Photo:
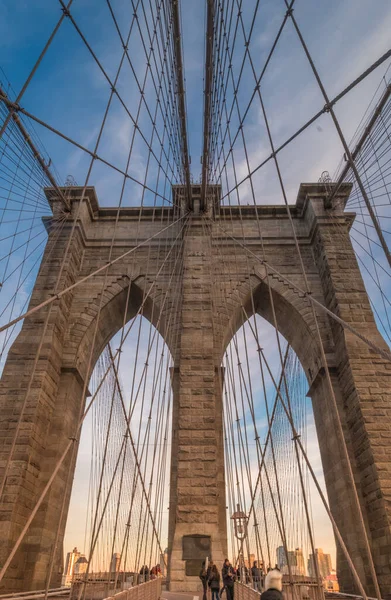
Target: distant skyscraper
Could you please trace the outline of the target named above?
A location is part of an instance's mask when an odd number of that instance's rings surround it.
[[[82,553],[76,562],[74,568],[74,575],[80,575],[85,574],[87,570],[88,562],[85,556]]]
[[[315,555],[317,562],[319,571],[319,575],[323,578],[325,578],[330,575],[332,571],[331,556],[328,554],[324,554],[322,549],[315,549]],[[316,571],[314,562],[314,558],[311,553],[308,560],[308,572],[310,577],[316,577]]]
[[[285,550],[283,546],[279,546],[276,550],[276,554],[277,564],[278,568],[281,570],[288,564],[286,555]]]
[[[166,565],[168,564],[168,548],[166,548],[164,552],[164,554],[160,554],[160,564],[161,572],[162,576],[166,576],[167,574],[167,569]]]
[[[66,586],[70,585],[72,581],[73,576],[75,567],[75,565],[81,554],[75,546],[72,552],[68,552],[66,557],[65,568],[62,580],[62,584]]]
[[[111,560],[110,567],[110,573],[115,573],[119,571],[120,565],[120,561],[121,557],[120,553],[114,553]]]
[[[339,583],[335,572],[334,570],[331,574],[326,577],[323,581],[323,586],[325,590],[331,592],[329,591],[339,592]]]
[[[305,563],[302,549],[300,548],[296,548],[294,552],[295,556],[295,562],[297,573],[295,574],[300,575],[304,575],[306,574],[305,567]]]
[[[278,568],[282,571],[283,574],[289,574],[289,570],[292,575],[305,575],[305,566],[303,553],[301,548],[297,548],[294,550],[288,550],[287,556],[283,546],[279,546],[276,550],[277,564]]]
[[[244,565],[248,568],[250,569],[253,565],[254,561],[256,560],[255,555],[256,554],[250,553],[249,558],[247,555],[244,560]]]

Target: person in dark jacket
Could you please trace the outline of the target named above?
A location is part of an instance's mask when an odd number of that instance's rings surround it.
[[[262,591],[261,587],[262,573],[261,569],[258,566],[257,560],[256,562],[255,560],[251,569],[251,572],[253,584],[254,589],[260,592]]]
[[[274,569],[270,570],[266,577],[265,582],[265,591],[261,595],[261,600],[283,600],[282,587],[282,573],[278,570]]]
[[[245,567],[244,565],[244,579],[245,579],[244,583],[248,584],[250,580],[249,574],[249,570],[246,565]]]
[[[145,565],[144,565],[141,567],[140,574],[142,577],[141,581],[144,582],[145,582],[149,580],[149,570],[147,566]]]
[[[223,584],[226,591],[227,600],[234,600],[234,588],[235,574],[231,565],[228,559],[225,559],[224,564],[222,570],[222,574]]]
[[[201,580],[203,587],[203,600],[207,600],[207,593],[208,575],[207,571],[205,567],[206,565],[205,561],[202,562],[202,567],[200,572],[199,577]]]
[[[208,584],[211,590],[212,594],[212,600],[219,600],[220,580],[220,575],[215,564],[211,562],[211,567],[209,571],[208,580]]]

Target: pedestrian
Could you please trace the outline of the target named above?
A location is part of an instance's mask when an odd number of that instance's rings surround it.
[[[227,600],[234,600],[234,587],[235,575],[232,567],[228,559],[225,559],[224,564],[222,570],[222,578],[225,591],[226,589]]]
[[[144,564],[141,568],[139,573],[140,577],[140,583],[144,583],[145,581],[145,568]]]
[[[203,587],[203,600],[207,600],[207,592],[208,574],[206,569],[205,568],[206,564],[204,560],[202,563],[202,567],[200,572],[199,577],[201,580]]]
[[[262,561],[259,566],[260,570],[261,584],[261,590],[265,589],[264,588],[264,580],[265,576],[264,565]]]
[[[253,585],[254,589],[260,592],[262,591],[261,584],[261,570],[258,566],[258,562],[254,560],[251,570],[252,579],[253,581]]]
[[[208,578],[208,584],[211,590],[212,594],[212,600],[219,600],[220,580],[220,575],[215,564],[211,562]]]
[[[250,580],[249,575],[249,570],[245,564],[244,569],[244,575],[245,583],[248,584]]]
[[[283,600],[282,587],[282,575],[280,571],[276,569],[272,569],[274,570],[270,570],[266,577],[265,582],[265,591],[261,595],[261,600]]]

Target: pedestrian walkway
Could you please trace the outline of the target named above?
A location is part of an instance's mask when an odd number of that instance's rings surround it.
[[[173,592],[163,591],[161,595],[161,598],[165,600],[199,600],[200,596],[198,595],[194,595],[190,593],[180,592]]]

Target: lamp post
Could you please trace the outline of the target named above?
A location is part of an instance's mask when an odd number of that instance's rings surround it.
[[[234,526],[235,536],[238,540],[243,541],[247,534],[247,516],[244,512],[240,510],[240,506],[241,505],[237,504],[237,511],[233,513],[231,518],[234,522]]]
[[[237,510],[233,514],[231,518],[234,522],[234,535],[241,543],[242,552],[239,556],[239,568],[241,575],[241,583],[247,583],[246,578],[242,576],[244,575],[243,562],[243,542],[247,535],[247,521],[248,521],[246,513],[240,510],[240,506],[241,505],[237,504]],[[251,574],[251,568],[249,568],[250,581],[252,579]]]

